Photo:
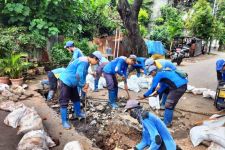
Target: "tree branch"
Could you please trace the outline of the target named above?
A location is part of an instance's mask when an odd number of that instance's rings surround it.
[[[138,18],[138,14],[140,10],[141,6],[143,2],[143,0],[134,0],[134,4],[133,2],[132,8],[134,11],[134,16]]]

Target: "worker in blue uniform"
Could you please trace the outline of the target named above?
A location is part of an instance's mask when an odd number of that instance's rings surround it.
[[[65,48],[71,53],[73,53],[72,57],[71,62],[74,60],[75,60],[80,57],[84,56],[82,52],[79,48],[75,47],[74,42],[72,41],[67,41],[65,46],[63,47]]]
[[[216,66],[217,75],[217,79],[220,83],[220,81],[225,81],[225,60],[221,59],[219,59],[218,61],[217,59]]]
[[[138,121],[142,126],[142,138],[140,142],[140,143],[137,144],[134,149],[137,150],[143,150],[147,148],[149,149],[147,150],[176,150],[176,144],[167,128],[160,118],[159,118],[153,114],[146,111],[141,107],[139,102],[136,100],[129,100],[126,105],[125,107],[125,111],[129,112],[131,117],[132,117],[138,120]]]
[[[145,93],[141,99],[143,99],[151,95],[157,96],[155,95],[162,93],[168,86],[169,90],[169,91],[167,99],[165,105],[164,119],[164,123],[168,126],[171,126],[172,124],[173,115],[174,109],[179,100],[185,92],[187,88],[187,84],[188,82],[187,78],[184,78],[178,75],[175,71],[169,70],[157,71],[157,70],[156,66],[152,65],[154,66],[149,67],[149,72],[150,74],[153,78],[152,84],[149,90]],[[156,89],[156,88],[159,83],[162,83],[166,85],[167,86],[162,86],[158,89]]]
[[[94,65],[95,65],[100,61],[101,57],[101,55],[94,55],[93,53],[86,57],[80,57],[77,59],[69,63],[67,67],[64,72],[62,72],[59,78],[61,82],[61,88],[59,100],[60,104],[60,111],[62,122],[63,127],[66,129],[70,129],[70,125],[68,121],[67,115],[68,111],[67,109],[70,99],[73,103],[74,115],[74,117],[85,118],[85,114],[81,111],[80,100],[77,87],[82,87],[83,92],[86,92],[88,88],[88,84],[86,84],[86,77],[88,70],[89,64]]]
[[[137,57],[136,62],[136,64],[129,66],[128,71],[128,73],[133,72],[131,71],[136,70],[137,74],[137,77],[140,77],[141,73],[141,70],[143,70],[145,75],[147,74],[147,72],[145,68],[145,60],[148,58],[142,57]]]
[[[171,61],[163,59],[154,60],[150,58],[148,58],[145,62],[145,68],[148,73],[148,68],[153,65],[156,66],[158,71],[167,70],[172,70],[177,71],[177,68],[176,67]],[[159,93],[159,97],[161,101],[160,107],[161,109],[165,109],[165,103],[169,92],[169,88],[165,88],[165,91],[160,94]],[[160,86],[162,86],[166,87],[167,85],[163,83],[160,83]]]
[[[121,56],[113,60],[107,64],[105,66],[103,69],[103,73],[106,80],[107,88],[108,89],[109,105],[113,108],[111,109],[115,109],[119,106],[116,103],[116,102],[118,95],[118,84],[116,76],[116,74],[121,75],[124,81],[124,87],[127,92],[128,93],[127,78],[127,71],[128,65],[132,65],[135,64],[136,60],[136,56],[134,55],[130,55],[130,57]]]

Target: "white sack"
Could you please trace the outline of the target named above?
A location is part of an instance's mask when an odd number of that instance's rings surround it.
[[[215,120],[207,120],[203,122],[203,125],[210,127],[220,127],[224,125],[225,125],[225,115],[224,117],[218,118]],[[220,115],[214,114],[216,115],[213,115],[209,118],[211,119],[216,117]]]
[[[225,148],[225,127],[211,127],[211,128],[207,126],[205,126],[201,125],[203,126],[199,126],[193,127],[190,131],[190,136],[192,143],[194,146],[194,147],[198,145],[203,141],[205,140],[214,142],[218,144],[224,148]]]
[[[94,90],[94,81],[95,79],[93,75],[89,74],[86,76],[86,83],[90,84],[89,85],[89,88],[92,90]],[[100,90],[104,88],[105,86],[106,88],[106,80],[102,77],[100,77],[98,85],[98,89]]]
[[[27,107],[21,107],[17,109],[16,109],[7,115],[7,116],[4,121],[5,124],[14,128],[16,128],[19,124],[20,120],[23,116],[26,111],[27,111]]]
[[[6,90],[9,90],[9,85],[1,83],[0,84],[0,93]]]
[[[26,106],[22,103],[18,102],[17,103],[12,101],[5,101],[7,102],[3,102],[0,104],[0,108],[1,110],[10,111],[10,112],[21,107],[22,107]]]
[[[54,147],[55,145],[55,144],[52,140],[47,134],[45,131],[41,130],[37,130],[35,131],[31,131],[25,134],[21,140],[20,141],[18,145],[18,150],[35,150],[40,149],[45,150],[49,150],[49,147]]]
[[[195,88],[196,87],[189,85],[188,84],[186,92],[188,93],[192,92],[193,88],[194,90]]]
[[[45,129],[43,127],[42,120],[40,116],[38,114],[34,109],[35,108],[30,109],[30,107],[24,114],[22,118],[20,120],[19,125],[19,129],[17,133],[18,134],[22,133],[24,134],[30,131],[35,130],[41,130]]]
[[[77,141],[73,141],[68,143],[67,143],[64,148],[63,150],[84,150],[81,144]]]
[[[159,96],[155,97],[149,97],[149,103],[150,107],[152,107],[154,109],[160,109],[160,107]]]
[[[147,89],[151,86],[152,80],[152,78],[143,76],[141,77],[139,77],[138,80],[138,84],[141,89]]]
[[[203,92],[203,97],[206,98],[210,98],[215,99],[216,93],[216,92],[209,89]]]
[[[192,93],[196,95],[200,95],[204,93],[203,92],[207,90],[206,88],[194,88],[192,91]]]

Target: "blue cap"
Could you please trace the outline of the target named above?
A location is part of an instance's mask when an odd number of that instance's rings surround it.
[[[152,71],[156,71],[157,69],[158,68],[154,65],[153,65],[149,67],[148,70],[148,72],[149,76],[152,72]]]
[[[102,55],[100,51],[93,51],[95,52],[91,53],[97,57],[100,62],[102,58]]]
[[[74,47],[74,42],[72,41],[67,41],[65,46],[64,47],[64,48],[73,47]]]

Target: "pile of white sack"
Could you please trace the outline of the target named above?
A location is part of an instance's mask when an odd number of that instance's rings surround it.
[[[144,76],[138,77],[135,75],[131,75],[130,78],[127,79],[127,81],[128,89],[132,91],[137,92],[137,93],[140,92],[141,89],[148,89],[150,86],[152,82],[152,78],[150,77]],[[118,87],[124,89],[124,82],[119,82]]]
[[[52,140],[47,134],[44,130],[44,129],[41,117],[39,116],[37,112],[34,108],[30,108],[26,106],[22,103],[16,103],[12,101],[5,101],[7,102],[2,102],[0,105],[0,110],[10,111],[10,112],[6,117],[4,121],[5,124],[14,128],[18,127],[18,131],[17,134],[22,134],[24,135],[22,139],[20,141],[18,145],[18,150],[24,150],[43,149],[48,150],[50,146],[54,148],[55,144]]]
[[[92,90],[94,90],[94,81],[95,79],[93,75],[89,74],[86,76],[86,83],[90,84],[89,85],[89,88]],[[105,88],[106,86],[106,81],[104,77],[100,77],[98,84],[98,89],[100,90]]]
[[[208,150],[224,150],[225,148],[225,126],[224,128],[225,122],[225,116],[222,117],[214,120],[212,120],[213,118],[218,117],[218,115],[214,115],[210,117],[211,120],[204,121],[203,124],[204,125],[193,127],[190,131],[190,136],[192,143],[194,146],[195,147],[205,140],[207,141],[211,141],[211,144]]]
[[[187,91],[185,92],[192,93],[195,95],[203,95],[204,98],[208,98],[215,99],[216,95],[216,92],[209,89],[203,88],[197,88],[193,86],[189,85],[188,84]]]

